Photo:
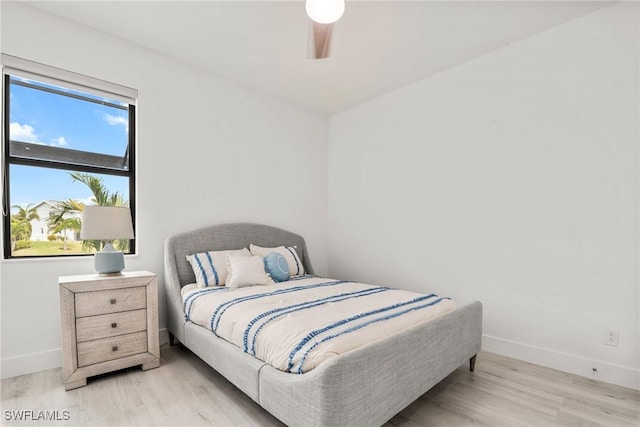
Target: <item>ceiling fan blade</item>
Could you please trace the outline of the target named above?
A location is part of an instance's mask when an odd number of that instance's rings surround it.
[[[328,57],[330,48],[332,28],[333,24],[321,24],[310,20],[307,53],[307,59],[322,59]]]

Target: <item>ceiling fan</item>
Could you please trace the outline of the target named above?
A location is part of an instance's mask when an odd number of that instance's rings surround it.
[[[306,0],[305,8],[310,19],[309,26],[309,33],[307,51],[307,59],[323,59],[329,56],[333,23],[337,21],[343,15],[345,8],[345,0]]]

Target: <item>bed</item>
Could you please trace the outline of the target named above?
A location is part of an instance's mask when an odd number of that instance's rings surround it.
[[[329,359],[304,374],[282,372],[214,334],[208,329],[186,320],[181,290],[185,286],[195,282],[194,272],[185,256],[200,252],[248,248],[252,244],[266,247],[283,246],[295,246],[306,274],[314,274],[305,241],[301,236],[278,228],[259,224],[237,223],[212,226],[168,237],[165,246],[165,281],[167,308],[167,326],[172,344],[176,339],[221,374],[266,410],[289,426],[374,426],[383,424],[460,366],[468,362],[472,372],[481,344],[482,322],[482,305],[476,301],[378,341]]]

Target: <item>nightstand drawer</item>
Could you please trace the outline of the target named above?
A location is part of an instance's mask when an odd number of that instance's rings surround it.
[[[136,333],[80,343],[77,344],[77,353],[78,367],[81,367],[137,354],[147,352],[147,332],[138,332]]]
[[[145,309],[131,311],[77,318],[76,323],[76,328],[77,342],[82,342],[110,337],[144,331],[147,329],[147,311]]]
[[[146,308],[146,287],[134,287],[132,288],[112,289],[99,291],[81,292],[75,294],[75,313],[76,317],[81,317],[133,310]]]

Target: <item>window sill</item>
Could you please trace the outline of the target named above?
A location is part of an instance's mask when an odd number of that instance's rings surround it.
[[[50,262],[77,262],[85,260],[92,262],[93,258],[92,255],[66,255],[68,256],[44,257],[17,257],[5,259],[4,258],[0,260],[0,263],[5,264],[14,264],[37,262],[37,263]],[[125,254],[125,259],[135,259],[139,257],[139,254]]]

